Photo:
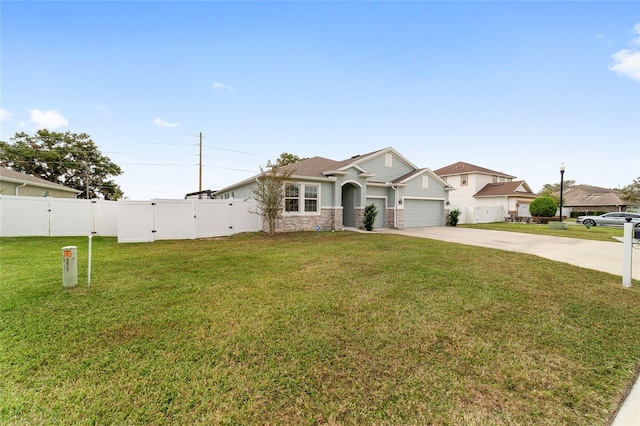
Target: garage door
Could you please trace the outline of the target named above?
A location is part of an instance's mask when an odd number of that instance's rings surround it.
[[[444,206],[443,201],[427,200],[405,199],[404,202],[404,228],[430,226],[440,226],[444,225]]]
[[[377,214],[376,218],[374,222],[374,228],[382,228],[386,227],[386,200],[382,198],[367,198],[367,205],[374,204],[377,209]]]

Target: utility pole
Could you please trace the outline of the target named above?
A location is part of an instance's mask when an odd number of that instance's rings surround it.
[[[199,198],[202,198],[202,193],[201,195],[202,189],[202,132],[200,132],[199,154],[199,189],[200,195],[199,193]]]

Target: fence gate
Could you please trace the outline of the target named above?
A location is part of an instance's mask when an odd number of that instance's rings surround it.
[[[198,199],[176,200],[163,200],[157,199],[149,201],[132,201],[124,200],[118,202],[118,242],[149,242],[157,240],[202,238],[226,236],[242,232],[253,232],[262,230],[262,223],[260,217],[255,213],[257,204],[254,200],[202,200]]]

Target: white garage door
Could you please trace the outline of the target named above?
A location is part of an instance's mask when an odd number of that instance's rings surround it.
[[[440,226],[444,225],[444,205],[443,201],[431,200],[404,199],[404,228],[431,226]]]

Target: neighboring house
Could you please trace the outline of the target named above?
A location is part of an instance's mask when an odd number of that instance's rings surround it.
[[[573,212],[579,212],[583,214],[611,212],[620,212],[638,209],[637,205],[630,204],[622,199],[622,193],[615,189],[609,189],[585,185],[577,185],[563,190],[563,204],[565,209],[569,209]]]
[[[458,208],[461,212],[460,223],[484,223],[509,220],[515,220],[521,217],[530,217],[529,205],[537,196],[523,180],[514,180],[515,176],[477,166],[469,163],[458,162],[433,171],[456,190],[449,194],[450,208]]]
[[[345,227],[362,227],[365,206],[373,203],[378,211],[374,227],[402,228],[428,226],[440,226],[445,224],[445,207],[448,203],[449,186],[428,168],[418,168],[391,147],[367,154],[355,156],[343,161],[337,161],[321,157],[312,157],[285,167],[294,170],[285,196],[285,210],[276,231],[291,231],[320,229],[329,230],[339,230]],[[247,199],[254,198],[252,190],[256,185],[259,175],[215,192],[215,198],[226,198]]]
[[[58,198],[75,198],[81,191],[74,189],[39,178],[2,167],[0,167],[0,194],[4,195],[27,196],[39,197],[48,196]]]

